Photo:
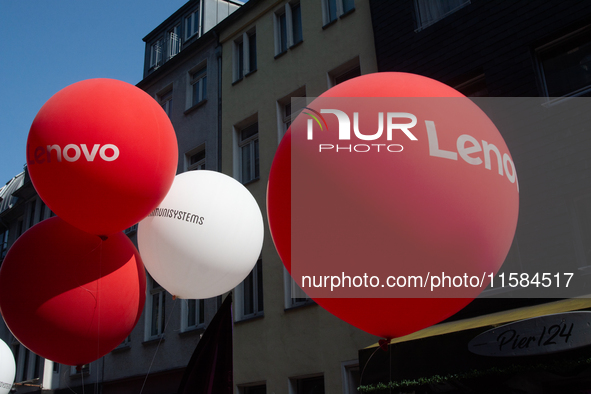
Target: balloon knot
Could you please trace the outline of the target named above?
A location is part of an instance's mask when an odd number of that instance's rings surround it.
[[[104,235],[99,235],[99,237],[102,241],[106,241],[108,238],[108,236]]]
[[[389,339],[382,339],[378,341],[379,346],[383,351],[387,352],[388,350],[388,346],[390,343],[391,338],[387,338]]]

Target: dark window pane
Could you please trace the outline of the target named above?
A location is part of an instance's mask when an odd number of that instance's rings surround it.
[[[256,33],[254,33],[249,36],[249,72],[254,72],[257,68],[256,37]]]
[[[303,39],[302,31],[301,12],[300,4],[296,4],[292,9],[292,16],[293,32],[293,36],[294,44],[296,44],[302,41]]]
[[[298,394],[325,394],[324,387],[324,379],[323,375],[318,377],[308,378],[302,379],[298,381],[298,391],[297,389]]]
[[[253,269],[244,281],[244,308],[243,315],[249,315],[254,313],[254,280]]]
[[[264,310],[263,297],[263,271],[262,262],[263,261],[259,260],[256,265],[257,271],[257,302],[258,300],[257,310],[260,312]]]
[[[580,39],[571,43],[567,46],[562,45],[558,48],[547,52],[541,55],[542,65],[544,75],[548,94],[549,97],[558,97],[567,95],[574,93],[591,85],[591,42]]]
[[[343,12],[345,13],[353,9],[354,9],[354,0],[343,0]]]

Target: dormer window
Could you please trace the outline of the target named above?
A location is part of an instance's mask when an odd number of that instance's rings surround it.
[[[161,39],[160,39],[151,45],[150,54],[150,68],[158,68],[162,63],[162,51],[163,43]]]
[[[187,40],[195,35],[198,35],[200,30],[200,21],[199,8],[185,18],[185,39]]]
[[[171,58],[180,52],[181,48],[181,28],[180,24],[169,31],[168,36],[168,57]]]

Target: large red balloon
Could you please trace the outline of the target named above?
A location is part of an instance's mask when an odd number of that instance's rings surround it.
[[[98,237],[79,230],[56,217],[41,222],[24,233],[9,250],[0,269],[0,311],[8,327],[16,338],[26,347],[42,357],[67,365],[83,365],[98,359],[119,345],[130,333],[138,321],[144,307],[146,282],[144,267],[138,252],[129,239],[122,233],[114,234],[104,241]]]
[[[385,338],[399,337],[440,322],[460,310],[484,289],[490,278],[501,266],[509,250],[516,227],[518,211],[518,189],[514,166],[505,143],[497,129],[479,108],[457,91],[435,80],[407,73],[377,73],[356,78],[337,85],[312,102],[294,122],[277,150],[270,173],[267,195],[267,208],[272,237],[281,259],[298,284],[302,286],[302,275],[329,276],[328,288],[303,287],[317,303],[341,319],[369,333]],[[354,129],[354,111],[358,111],[359,131],[368,138],[378,127],[377,116],[391,111],[396,113],[394,123],[407,124],[416,141],[394,128],[391,140],[386,138],[386,131],[380,140],[361,140],[350,133],[349,139],[337,138],[341,125],[332,109],[339,108],[350,118],[350,128]],[[432,275],[462,276],[465,272],[469,279],[477,274],[482,286],[429,293]],[[385,286],[387,276],[419,276],[428,281],[425,289],[405,289],[402,296],[391,299],[389,293],[401,289]],[[365,274],[380,278],[380,285],[331,290],[331,276],[361,276]],[[382,98],[399,97],[394,107],[382,108],[379,100],[364,104],[363,98]],[[417,117],[414,126],[408,113]],[[339,101],[331,98],[351,98]]]
[[[27,141],[27,164],[31,179],[40,196],[52,211],[69,223],[85,231],[99,235],[107,235],[120,231],[137,223],[156,207],[167,194],[176,173],[178,154],[176,136],[168,116],[156,101],[137,87],[121,81],[106,79],[92,79],[75,83],[63,89],[50,98],[39,111],[32,124]]]

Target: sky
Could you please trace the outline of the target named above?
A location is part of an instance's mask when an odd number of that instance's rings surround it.
[[[44,103],[58,91],[73,83],[90,78],[111,78],[121,80],[135,85],[142,79],[145,44],[142,39],[189,0],[112,0],[91,1],[69,0],[0,0],[0,35],[3,39],[0,56],[0,188],[22,170],[26,162],[25,150],[28,131],[35,116]]]

